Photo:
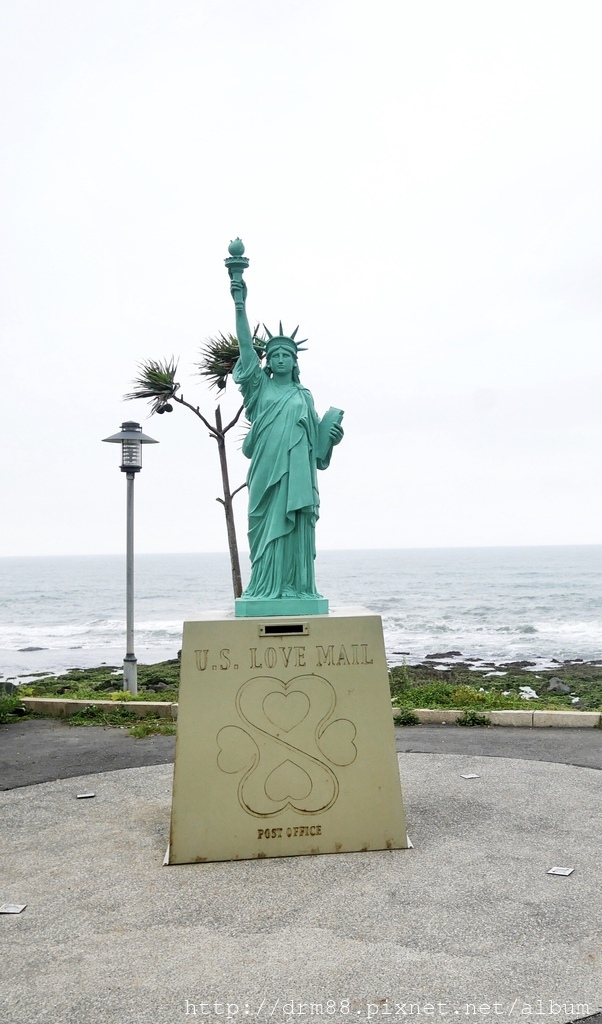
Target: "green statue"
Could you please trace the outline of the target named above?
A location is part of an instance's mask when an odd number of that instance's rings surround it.
[[[328,611],[328,601],[317,592],[314,573],[315,547],[315,525],[319,515],[317,469],[328,468],[333,448],[343,437],[341,410],[331,408],[321,420],[316,413],[311,393],[300,384],[297,354],[303,342],[295,342],[297,327],[290,337],[283,333],[282,324],[277,335],[269,334],[265,347],[265,369],[261,367],[246,313],[247,288],[242,275],[248,264],[241,239],[237,239],[229,245],[230,257],[226,260],[236,312],[236,331],[241,355],[232,374],[243,396],[246,415],[251,425],[243,445],[243,454],[251,460],[247,481],[249,493],[248,532],[252,570],[249,585],[236,604],[236,616],[323,614]]]

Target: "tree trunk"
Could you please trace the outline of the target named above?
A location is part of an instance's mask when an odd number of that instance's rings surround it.
[[[218,429],[216,439],[218,447],[224,496],[223,501],[227,530],[234,597],[238,599],[242,594],[242,581],[233,509],[232,497],[230,488],[229,479],[225,438],[222,426],[221,410],[218,405],[216,412],[216,424]]]

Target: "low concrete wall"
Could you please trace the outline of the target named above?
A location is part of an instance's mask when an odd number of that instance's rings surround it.
[[[87,707],[93,706],[108,710],[119,708],[126,708],[141,718],[152,716],[177,720],[178,710],[178,703],[143,701],[79,700],[61,698],[31,697],[23,697],[21,703],[35,713],[59,717],[67,717]],[[529,727],[597,727],[601,725],[602,714],[598,712],[568,711],[491,710],[478,713],[488,720],[491,725],[500,726]],[[412,709],[421,724],[455,724],[465,713],[461,710]],[[393,707],[392,712],[394,718],[401,713],[401,709]]]
[[[600,713],[596,712],[548,711],[533,711],[533,725],[536,727],[596,727],[600,725],[601,717]]]
[[[530,727],[600,727],[602,717],[600,712],[568,711],[492,710],[477,712],[492,725],[497,726]],[[464,711],[450,710],[412,709],[421,724],[454,724],[463,716]],[[400,708],[392,708],[394,718],[402,712]]]
[[[422,709],[418,709],[413,712],[417,715],[421,724],[454,724],[464,713],[459,710],[444,710]]]
[[[533,723],[533,712],[528,710],[492,710],[486,714],[492,725],[522,727],[532,727]]]
[[[164,702],[138,701],[88,700],[80,700],[60,698],[53,698],[23,697],[21,703],[35,713],[59,717],[67,717],[88,707],[94,706],[107,711],[126,708],[141,718],[151,716],[172,719],[177,718],[177,704]]]

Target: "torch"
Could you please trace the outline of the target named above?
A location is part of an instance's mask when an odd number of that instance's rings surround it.
[[[244,256],[245,248],[241,238],[237,238],[229,243],[228,249],[230,256],[225,259],[225,264],[228,270],[229,275],[232,281],[243,283],[243,271],[249,267],[249,259]]]

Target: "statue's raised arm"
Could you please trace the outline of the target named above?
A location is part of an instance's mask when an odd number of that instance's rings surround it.
[[[244,256],[245,247],[240,238],[230,242],[228,249],[230,256],[224,261],[230,277],[230,288],[236,311],[236,333],[239,344],[240,356],[243,367],[248,368],[259,360],[253,345],[253,341],[246,310],[247,286],[243,279],[244,270],[248,268],[249,262],[248,258]]]

